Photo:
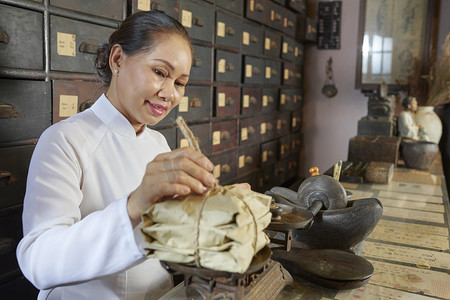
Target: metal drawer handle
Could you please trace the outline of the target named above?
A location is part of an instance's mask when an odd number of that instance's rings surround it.
[[[204,22],[203,19],[196,17],[193,20],[193,24],[197,26],[202,27],[204,26]]]
[[[235,68],[233,64],[231,63],[227,63],[226,68],[226,70],[233,71],[235,70]]]
[[[231,97],[227,97],[226,100],[226,105],[229,106],[233,106],[234,104],[234,99]]]
[[[258,74],[260,74],[261,71],[260,70],[258,67],[254,67],[253,69],[253,73]]]
[[[234,36],[236,32],[235,31],[232,27],[228,27],[226,30],[226,34],[231,35],[229,36]]]
[[[252,35],[251,36],[251,42],[256,43],[258,42],[258,38],[256,36]]]
[[[286,102],[291,102],[291,97],[290,96],[286,96]]]
[[[280,14],[279,13],[275,13],[275,20],[280,21],[282,18]]]
[[[227,164],[223,164],[221,167],[221,172],[225,173],[229,173],[231,169],[229,165]]]
[[[193,66],[196,67],[201,67],[202,65],[202,60],[198,58],[194,58],[193,62]]]
[[[269,131],[273,129],[273,127],[272,123],[267,123],[266,128],[267,131]]]
[[[287,25],[289,28],[293,28],[294,27],[294,23],[293,22],[289,20],[287,23]]]
[[[225,131],[221,132],[221,139],[224,140],[229,140],[231,136],[229,132]]]
[[[79,51],[83,53],[96,54],[99,47],[99,46],[97,43],[93,42],[86,41],[88,42],[82,42],[80,46],[79,47]]]
[[[277,76],[278,73],[275,69],[271,69],[271,73],[273,76]]]
[[[247,164],[251,164],[253,162],[253,158],[250,156],[246,156],[245,159],[245,163]]]
[[[83,102],[79,105],[79,111],[81,112],[89,108],[94,104],[96,100],[87,100]]]
[[[258,11],[263,12],[264,10],[264,6],[262,4],[258,3],[255,5],[255,9]]]
[[[301,78],[301,73],[296,72],[295,75],[296,78]]]
[[[10,238],[1,238],[0,241],[0,255],[5,255],[14,252],[16,247],[16,242],[14,239]]]
[[[285,172],[285,169],[281,167],[277,168],[276,171],[277,175],[282,174]]]
[[[274,155],[273,151],[268,151],[268,157],[270,158],[274,156]]]
[[[15,180],[15,179],[10,172],[6,171],[0,171],[0,182],[4,185],[13,183]]]
[[[157,10],[165,12],[165,9],[164,4],[163,4],[159,2],[152,2],[150,8],[151,6],[151,10]]]
[[[271,96],[268,97],[268,102],[271,103],[275,102],[274,101],[274,98]]]
[[[288,52],[291,53],[294,51],[293,47],[291,46],[288,47]]]
[[[198,98],[193,98],[190,103],[190,105],[189,103],[190,107],[201,107],[202,105],[202,101]]]
[[[12,105],[1,103],[0,104],[0,118],[16,118],[19,116],[19,112],[17,108]]]
[[[249,126],[248,130],[248,134],[253,135],[255,132],[255,128],[253,126]]]
[[[6,32],[2,30],[0,30],[0,43],[5,43],[6,45],[9,41],[9,40],[8,36]]]
[[[250,96],[250,103],[252,104],[256,104],[257,102],[257,98],[252,96],[251,98]]]

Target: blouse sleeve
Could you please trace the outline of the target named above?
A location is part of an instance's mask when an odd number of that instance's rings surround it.
[[[24,206],[23,218],[24,236],[17,248],[17,256],[20,267],[25,277],[33,283],[38,289],[47,289],[61,285],[78,283],[113,274],[120,272],[144,260],[144,256],[137,245],[131,223],[128,216],[126,207],[127,197],[115,200],[102,210],[96,211],[82,218],[79,206],[83,196],[80,187],[82,180],[80,153],[75,150],[70,143],[58,137],[59,132],[50,128],[44,133],[35,149],[29,169]]]

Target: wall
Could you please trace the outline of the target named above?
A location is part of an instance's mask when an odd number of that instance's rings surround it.
[[[367,115],[367,99],[360,91],[355,89],[355,78],[357,54],[357,41],[359,14],[359,0],[347,0],[342,2],[341,25],[341,50],[318,50],[315,44],[307,44],[306,59],[304,70],[305,78],[304,86],[305,90],[302,127],[303,131],[303,148],[301,156],[301,165],[300,176],[309,177],[308,169],[313,166],[318,166],[321,173],[325,172],[338,159],[347,160],[348,146],[349,139],[357,135],[357,123],[359,119]],[[326,79],[326,62],[331,56],[333,60],[334,81],[339,93],[334,98],[328,98],[320,92]],[[317,4],[318,0],[314,0],[312,4]]]

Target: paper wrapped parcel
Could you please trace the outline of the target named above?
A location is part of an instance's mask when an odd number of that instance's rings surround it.
[[[271,221],[271,215],[270,210],[271,198],[272,197],[239,187],[214,185],[205,195],[192,194],[155,204],[143,215],[143,226],[142,231],[147,242],[147,256],[157,258],[163,261],[173,262],[220,271],[225,271],[235,273],[244,273],[248,268],[255,254],[270,242],[264,231]]]

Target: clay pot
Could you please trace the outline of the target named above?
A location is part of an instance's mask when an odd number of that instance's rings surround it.
[[[410,139],[403,139],[401,143],[402,153],[405,164],[407,168],[421,169],[424,170],[428,169],[431,164],[439,152],[439,148],[437,144],[432,142],[419,141]]]

